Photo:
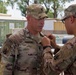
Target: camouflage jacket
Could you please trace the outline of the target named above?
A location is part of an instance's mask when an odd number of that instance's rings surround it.
[[[41,42],[42,35],[40,32],[39,35],[35,36],[31,34],[30,33],[27,29],[23,29],[21,30],[16,33],[12,35],[7,39],[6,40],[3,45],[2,50],[2,59],[5,64],[4,72],[3,72],[4,74],[2,75],[44,75],[43,71],[42,67],[43,69],[42,62],[42,56],[43,48],[40,42]]]
[[[49,52],[49,59],[47,59],[48,64],[49,68],[50,68],[56,72],[60,73],[60,72],[64,71],[65,75],[76,75],[76,37],[74,37],[70,40],[62,47],[61,48],[54,56],[54,58]],[[45,48],[44,52],[46,50]],[[48,48],[47,49],[48,51]],[[48,56],[48,53],[47,54]],[[45,59],[44,58],[44,60],[45,60]],[[49,71],[50,73],[50,70]],[[52,74],[51,73],[51,75],[52,75]]]

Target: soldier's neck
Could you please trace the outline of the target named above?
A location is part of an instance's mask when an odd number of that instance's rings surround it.
[[[29,27],[28,26],[26,27],[31,34],[35,36],[37,36],[39,33],[35,31],[34,31]]]

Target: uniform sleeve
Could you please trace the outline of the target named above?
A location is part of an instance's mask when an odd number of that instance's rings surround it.
[[[46,60],[47,57],[47,62],[50,68],[54,71],[56,71],[56,72],[61,73],[62,71],[65,71],[70,65],[72,65],[74,62],[76,58],[76,38],[66,43],[63,47],[61,47],[61,49],[54,56],[52,54],[49,53],[45,53],[46,55],[44,55],[44,60]],[[48,59],[47,56],[48,56]],[[43,61],[46,62],[46,61]],[[44,50],[45,51],[45,50]],[[48,55],[49,55],[49,56]]]
[[[49,47],[45,49],[43,53],[43,57],[44,61],[43,60],[44,64],[43,70],[45,75],[59,75],[60,73],[56,71],[52,68],[51,69],[52,65],[50,68],[49,64],[50,66],[50,61],[52,60],[53,56],[52,57],[51,53],[52,55],[51,50]]]
[[[72,64],[75,60],[76,56],[76,43],[75,42],[73,43],[69,42],[65,44],[60,50],[61,51],[58,51],[52,59],[50,66],[52,66],[54,70],[55,69],[57,71],[61,71],[59,72],[66,70],[66,68]]]
[[[2,47],[2,53],[1,51],[2,57],[2,62],[4,65],[3,75],[12,75],[13,65],[14,57],[14,53],[12,45],[12,43],[8,38],[4,43]]]

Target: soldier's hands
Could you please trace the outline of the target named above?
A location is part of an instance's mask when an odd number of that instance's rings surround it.
[[[48,37],[44,36],[41,41],[42,45],[45,46],[50,46],[51,44],[50,43],[50,39]]]
[[[43,56],[44,60],[48,61],[47,60],[51,58],[51,48],[47,47],[49,48],[45,49],[43,53],[44,57]],[[43,47],[46,46],[51,46],[50,41],[51,40],[47,37],[45,36],[43,37],[41,42],[42,42]]]
[[[47,72],[46,71],[50,66],[53,56],[52,55],[51,48],[50,47],[46,47],[48,48],[44,49],[43,54],[43,59],[44,65],[44,69],[43,69],[46,75],[48,74],[46,74]],[[46,36],[45,35],[42,39],[42,41],[41,41],[43,46],[51,46],[50,39]]]
[[[50,34],[46,36],[50,39],[51,46],[54,48],[56,48],[57,44],[56,43],[56,39],[54,35]]]

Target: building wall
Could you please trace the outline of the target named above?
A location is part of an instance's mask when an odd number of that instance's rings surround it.
[[[14,20],[8,21],[9,20],[3,21],[0,20],[0,45],[3,43],[6,37],[6,34],[12,33],[12,29],[17,28],[23,28],[25,25],[25,21],[22,21],[18,20],[20,21],[16,20],[18,21]]]
[[[0,20],[0,43],[3,43],[6,37],[6,34],[12,33],[13,28],[14,29],[17,29],[22,28],[27,26],[27,21],[24,17],[24,19],[19,18],[21,19],[17,18],[12,18],[11,16],[7,16],[3,17],[1,15]],[[62,34],[66,33],[64,24],[62,22],[55,20],[57,19],[53,19],[47,18],[49,19],[45,19],[44,28],[43,26],[44,32],[45,34],[50,33],[57,33],[55,34],[62,33]]]
[[[44,28],[42,29],[47,30],[54,30],[54,22],[56,22],[56,20],[55,19],[47,18],[49,19],[45,19],[44,26]]]
[[[54,22],[54,30],[55,30],[62,31],[60,30],[64,31],[67,29],[65,29],[65,25],[60,21],[56,21],[58,22]]]

